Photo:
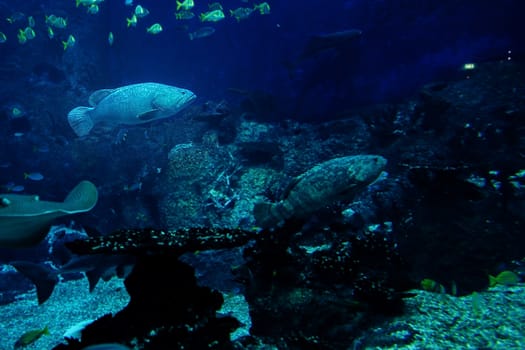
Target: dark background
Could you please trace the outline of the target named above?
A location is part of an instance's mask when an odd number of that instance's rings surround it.
[[[77,55],[73,58],[81,66],[85,59],[103,72],[104,80],[87,87],[93,89],[146,81],[159,81],[190,88],[202,99],[224,99],[226,89],[262,90],[278,98],[283,108],[281,119],[293,118],[306,120],[331,119],[342,110],[362,105],[395,101],[414,93],[422,85],[433,80],[444,80],[460,73],[459,68],[465,63],[508,58],[517,59],[524,53],[524,39],[519,23],[524,7],[517,1],[449,1],[365,0],[320,2],[316,1],[270,1],[271,15],[262,16],[255,11],[249,18],[238,23],[229,13],[230,8],[252,6],[253,2],[231,1],[223,2],[226,19],[217,23],[201,23],[196,16],[206,10],[208,2],[196,1],[195,18],[188,21],[177,21],[174,16],[176,1],[143,0],[128,8],[122,0],[108,0],[100,4],[100,13],[90,16],[83,7],[76,8],[73,1],[6,2],[0,3],[0,14],[3,19],[18,10],[37,19],[37,38],[23,46],[16,43],[16,32],[26,21],[10,24],[5,21],[0,23],[0,29],[11,39],[0,47],[0,60],[18,60],[29,65],[43,61],[55,63],[63,55]],[[352,44],[338,50],[328,50],[308,59],[296,62],[310,36],[355,28],[362,30],[364,34]],[[42,17],[47,14],[57,14],[68,18],[68,29],[55,31],[59,40],[65,40],[70,32],[77,37],[76,53],[65,54],[59,41],[47,39]],[[140,20],[136,28],[126,28],[126,19],[138,3],[150,10],[150,15]],[[210,37],[190,41],[187,34],[203,26],[213,26],[217,31]],[[161,23],[165,31],[155,36],[146,33],[146,28],[156,22]],[[107,35],[110,30],[116,35],[113,47],[107,45]],[[4,69],[10,68],[4,61]]]

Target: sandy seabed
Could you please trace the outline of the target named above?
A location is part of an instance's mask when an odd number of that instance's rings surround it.
[[[397,350],[471,349],[518,350],[525,349],[525,284],[521,283],[515,286],[498,286],[485,291],[461,297],[414,290],[414,297],[406,299],[405,314],[384,322],[382,334],[387,329],[409,329],[414,338],[406,344],[394,341],[391,346],[382,346],[362,347],[366,349]],[[64,341],[64,333],[73,326],[85,321],[94,320],[106,314],[119,312],[128,304],[130,299],[125,289],[123,280],[115,278],[107,282],[100,281],[93,292],[89,294],[87,278],[58,283],[50,299],[39,306],[35,290],[19,295],[15,302],[0,306],[0,350],[12,350],[15,343],[24,332],[49,326],[50,335],[42,337],[32,344],[22,349],[26,350],[49,350]],[[223,312],[227,314],[233,313],[245,325],[238,336],[248,335],[251,324],[248,305],[242,294],[226,297]]]
[[[34,343],[23,348],[25,350],[44,350],[51,349],[62,342],[65,342],[63,335],[69,328],[83,321],[94,320],[106,314],[118,312],[128,304],[130,298],[125,289],[123,280],[115,278],[107,282],[100,281],[92,293],[89,293],[87,278],[59,283],[48,300],[40,306],[37,301],[36,290],[19,295],[15,302],[0,306],[0,350],[12,350],[15,343],[22,334],[30,330],[40,329],[47,325],[51,334],[43,336]]]

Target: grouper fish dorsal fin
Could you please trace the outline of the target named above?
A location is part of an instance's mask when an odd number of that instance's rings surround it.
[[[101,100],[102,100],[109,95],[115,91],[115,89],[103,89],[95,91],[90,95],[89,100],[89,105],[93,107],[99,104]]]
[[[137,119],[144,121],[157,119],[159,116],[160,109],[153,109],[144,112],[137,115]]]

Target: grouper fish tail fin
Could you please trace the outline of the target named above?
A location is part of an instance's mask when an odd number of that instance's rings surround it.
[[[93,108],[80,106],[82,107],[77,107],[72,110],[68,113],[68,121],[70,125],[74,131],[78,136],[84,136],[88,134],[94,126],[94,122],[90,116],[90,112],[94,109]]]
[[[31,262],[23,261],[16,261],[8,263],[12,266],[19,272],[32,281],[36,288],[38,301],[39,304],[44,303],[51,295],[58,281],[57,273],[49,267]]]

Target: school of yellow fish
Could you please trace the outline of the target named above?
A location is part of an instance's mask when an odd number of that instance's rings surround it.
[[[5,32],[12,29],[8,26],[16,26],[16,39],[19,44],[25,44],[38,37],[37,32],[37,26],[42,33],[45,27],[45,35],[50,40],[55,40],[62,44],[64,51],[74,47],[76,43],[76,37],[69,31],[67,18],[48,13],[40,22],[33,16],[18,12],[13,12],[9,17],[5,18],[5,23],[0,23],[0,44],[6,43],[9,39]],[[226,13],[238,22],[248,19],[254,13],[261,15],[270,15],[270,6],[267,2],[255,3],[250,7],[240,7],[226,11],[220,2],[208,3],[207,11],[202,12],[197,16],[192,12],[195,8],[194,0],[176,1],[175,21],[189,21],[197,18],[201,22],[215,23],[227,19]],[[128,28],[137,27],[138,23],[150,14],[149,10],[139,4],[134,7],[130,15],[124,19]],[[75,0],[76,8],[83,8],[88,15],[98,15],[104,0]],[[214,27],[200,27],[188,34],[190,40],[211,36],[215,31]],[[146,33],[156,35],[164,31],[161,23],[155,22],[145,28]],[[115,40],[114,34],[109,31],[107,39],[108,45],[112,46]],[[133,7],[133,0],[126,0],[125,5]],[[243,0],[246,4],[249,0]]]

